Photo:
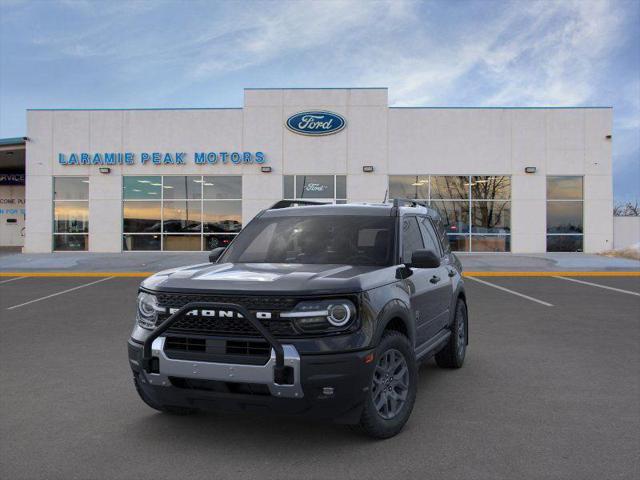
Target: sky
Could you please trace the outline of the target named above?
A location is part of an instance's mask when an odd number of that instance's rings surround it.
[[[388,87],[391,106],[612,106],[614,110],[613,146],[614,168],[614,193],[617,202],[640,200],[640,0],[492,1],[289,1],[273,2],[101,0],[51,1],[0,0],[0,138],[26,135],[25,112],[26,108],[242,107],[244,87]]]

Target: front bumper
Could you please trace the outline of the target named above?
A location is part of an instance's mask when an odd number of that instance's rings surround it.
[[[286,383],[277,383],[274,376],[275,352],[271,350],[271,357],[265,365],[253,365],[170,359],[163,350],[165,337],[158,337],[152,343],[152,354],[156,373],[151,373],[142,368],[143,345],[130,339],[128,345],[130,365],[144,393],[156,402],[163,405],[190,407],[210,410],[271,412],[277,414],[301,415],[315,418],[332,419],[346,423],[354,423],[358,421],[365,396],[368,389],[374,362],[365,363],[365,358],[374,351],[370,349],[355,352],[308,355],[300,355],[293,344],[284,344],[284,363],[290,374]],[[253,389],[259,392],[247,393]]]
[[[302,398],[304,394],[301,387],[300,376],[300,357],[294,345],[283,345],[284,355],[284,366],[289,369],[290,377],[288,383],[277,383],[274,374],[276,359],[275,352],[271,349],[271,356],[265,365],[255,365],[224,363],[177,359],[168,357],[164,350],[165,336],[154,339],[152,346],[152,357],[158,359],[157,366],[158,373],[146,373],[146,379],[152,385],[170,385],[169,377],[226,382],[237,382],[262,385],[266,385],[273,396],[287,398]]]

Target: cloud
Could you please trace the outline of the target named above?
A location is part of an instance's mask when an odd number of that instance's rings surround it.
[[[162,11],[157,2],[109,2],[108,7],[85,0],[65,3],[85,17],[98,18],[87,27],[38,34],[33,41],[55,55],[82,58],[96,57],[131,75],[161,66],[172,68],[187,82],[211,80],[236,72],[288,59],[300,79],[305,77],[299,70],[323,66],[336,77],[354,78],[358,85],[390,86],[390,101],[395,105],[442,104],[446,102],[469,102],[466,92],[471,92],[476,105],[581,105],[592,96],[599,63],[616,44],[620,22],[620,11],[607,1],[519,2],[498,5],[503,7],[496,16],[476,21],[465,3],[456,9],[461,18],[444,31],[438,26],[438,16],[420,10],[425,4],[406,1],[257,2],[246,4],[224,3],[214,9],[208,4],[193,3],[199,21],[176,29],[170,24],[155,28],[141,22],[154,11]]]
[[[87,16],[92,17],[104,18],[105,16],[138,14],[150,11],[159,7],[170,5],[166,1],[160,0],[145,0],[123,1],[80,0],[57,0],[57,3],[64,8],[72,11],[76,11]]]
[[[489,105],[514,103],[536,105],[579,105],[589,100],[593,95],[601,62],[611,50],[619,38],[617,34],[621,20],[616,9],[604,1],[592,2],[557,3],[557,8],[541,22],[532,22],[530,27],[519,33],[511,42],[517,52],[513,59],[503,65],[503,74],[509,80],[501,82],[494,77],[495,82],[502,85],[499,91],[485,101]],[[530,18],[541,13],[541,11],[528,12]]]
[[[625,130],[636,131],[640,143],[640,71],[637,77],[623,89],[623,99],[627,110],[616,118],[616,127]]]
[[[475,22],[469,32],[464,32],[465,24],[451,37],[441,42],[436,49],[430,48],[435,40],[424,36],[415,38],[418,47],[408,52],[401,48],[383,48],[375,54],[379,61],[373,60],[368,77],[375,83],[389,84],[392,103],[396,105],[418,105],[424,102],[441,104],[454,98],[466,100],[463,92],[470,88],[478,105],[579,105],[589,100],[594,91],[598,69],[619,38],[620,12],[606,1],[575,1],[571,2],[516,2],[505,5],[505,9],[493,19]],[[393,65],[391,69],[380,68],[383,64]],[[477,84],[483,85],[480,92]]]
[[[204,49],[204,54],[199,55],[194,67],[192,76],[198,78],[218,75],[269,62],[287,55],[319,50],[325,48],[335,51],[346,36],[353,43],[353,33],[357,37],[361,36],[366,28],[386,18],[400,18],[406,15],[407,3],[402,1],[382,2],[344,1],[300,3],[298,2],[260,3],[248,14],[244,12],[235,12],[232,31],[218,25],[211,29],[215,35],[198,39],[194,46]]]

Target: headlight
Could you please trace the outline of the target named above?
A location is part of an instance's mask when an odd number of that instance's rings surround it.
[[[280,318],[291,318],[299,329],[307,333],[336,331],[346,329],[353,321],[356,315],[355,305],[350,300],[342,299],[335,300],[307,301],[298,303],[293,311],[280,313]]]
[[[351,318],[352,313],[350,306],[347,304],[341,303],[339,304],[333,304],[329,306],[328,311],[328,315],[327,320],[334,326],[343,326],[347,324]]]
[[[143,328],[151,330],[155,328],[158,316],[159,307],[155,296],[145,292],[139,292],[137,299],[137,311],[136,320],[138,325]]]

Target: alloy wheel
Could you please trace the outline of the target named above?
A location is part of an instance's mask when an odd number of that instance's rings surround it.
[[[466,345],[466,324],[464,316],[460,306],[457,313],[458,318],[457,325],[457,329],[456,333],[458,342],[457,343],[457,352],[458,358],[463,358],[465,353]]]
[[[391,419],[395,417],[399,414],[406,402],[409,390],[409,371],[406,359],[402,353],[396,349],[389,349],[380,356],[373,375],[372,390],[373,402],[377,412],[382,418]]]

